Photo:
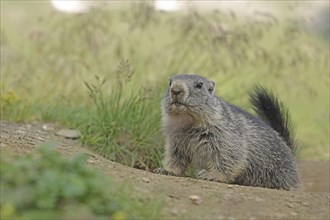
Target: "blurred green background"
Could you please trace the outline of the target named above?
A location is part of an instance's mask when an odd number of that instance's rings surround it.
[[[310,25],[307,18],[298,13],[293,13],[296,8],[308,10],[308,2],[272,2],[277,13],[263,12],[261,8],[254,13],[246,14],[231,10],[213,10],[197,11],[192,7],[183,11],[167,12],[157,11],[149,4],[141,2],[106,4],[93,8],[88,13],[72,14],[64,13],[54,10],[49,1],[1,1],[1,120],[18,121],[44,121],[57,122],[63,125],[77,128],[83,132],[82,142],[106,157],[134,167],[150,170],[160,165],[162,151],[164,142],[160,132],[160,101],[165,91],[170,76],[179,73],[197,73],[215,80],[217,94],[226,100],[251,111],[247,93],[254,84],[260,84],[274,91],[290,110],[291,115],[296,126],[297,139],[299,144],[297,154],[299,159],[329,159],[329,27],[326,21],[329,11],[322,10],[314,16],[319,25]]]

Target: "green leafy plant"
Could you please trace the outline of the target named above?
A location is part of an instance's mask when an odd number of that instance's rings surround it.
[[[40,159],[36,159],[31,156],[22,157],[15,160],[10,160],[2,155],[0,170],[1,178],[0,182],[1,186],[1,195],[0,199],[1,211],[1,218],[15,218],[22,217],[31,219],[47,217],[47,219],[56,218],[100,218],[104,217],[117,218],[121,216],[123,218],[131,218],[150,217],[154,216],[158,209],[157,206],[139,202],[137,198],[128,194],[128,189],[115,185],[110,179],[94,169],[89,168],[85,166],[87,155],[80,155],[70,160],[65,159],[48,144],[39,148]],[[150,212],[146,210],[141,206],[150,206]]]

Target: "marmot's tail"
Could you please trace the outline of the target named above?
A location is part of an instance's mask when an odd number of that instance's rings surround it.
[[[256,86],[250,93],[250,101],[252,104],[254,109],[260,118],[272,127],[276,131],[279,133],[282,138],[286,141],[287,145],[291,148],[292,152],[294,152],[296,148],[294,137],[294,127],[291,121],[288,110],[285,107],[278,99],[275,95],[268,91],[264,88],[260,86]]]

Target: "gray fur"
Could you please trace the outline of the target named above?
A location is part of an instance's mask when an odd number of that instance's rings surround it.
[[[264,121],[237,107],[226,102],[214,94],[215,83],[203,77],[196,75],[179,75],[172,77],[170,85],[162,102],[162,115],[163,131],[166,139],[165,154],[163,164],[165,171],[174,175],[183,176],[188,165],[192,164],[199,170],[198,177],[203,179],[242,185],[290,190],[298,187],[299,181],[295,160],[290,148],[281,136]]]

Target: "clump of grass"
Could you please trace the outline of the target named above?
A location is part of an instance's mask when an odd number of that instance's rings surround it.
[[[94,107],[86,124],[83,128],[83,142],[87,144],[100,154],[112,160],[117,161],[130,166],[143,169],[150,169],[159,165],[161,145],[162,141],[157,141],[153,138],[158,134],[159,121],[160,115],[159,116],[158,106],[153,106],[154,102],[150,101],[150,88],[144,87],[134,89],[130,82],[134,72],[131,68],[129,61],[121,61],[116,72],[116,78],[110,85],[110,89],[107,93],[103,90],[106,83],[105,77],[102,79],[95,75],[96,83],[92,84],[85,81],[86,86]]]
[[[20,157],[14,161],[9,159],[1,154],[1,164],[0,168],[1,178],[0,182],[1,186],[1,195],[0,199],[1,211],[1,219],[12,219],[16,218],[39,219],[79,218],[84,219],[89,218],[98,219],[107,217],[111,219],[121,217],[121,219],[130,218],[150,218],[155,217],[158,209],[156,205],[142,202],[128,193],[128,189],[116,186],[110,179],[96,170],[86,167],[85,163],[87,159],[87,155],[80,155],[70,160],[66,160],[57,152],[51,147],[47,145],[39,147],[40,158],[36,159],[31,156]]]

